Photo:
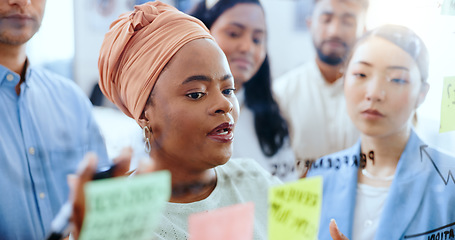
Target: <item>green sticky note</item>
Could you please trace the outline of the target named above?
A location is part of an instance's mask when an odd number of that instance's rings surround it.
[[[131,177],[118,177],[93,181],[85,185],[86,205],[86,211],[83,226],[80,235],[80,240],[123,239],[151,239],[166,203],[170,199],[171,179],[169,171],[160,171],[152,173],[139,175]]]
[[[448,15],[455,16],[455,0],[444,0],[444,1],[441,6],[441,14],[444,15]]]
[[[441,117],[440,128],[439,132],[441,133],[451,131],[455,131],[455,77],[445,77],[444,80],[442,97],[441,108]]]
[[[317,177],[305,178],[294,182],[270,188],[269,193],[269,240],[277,240],[281,239],[292,240],[313,240],[317,238],[319,227],[322,199],[322,177]]]

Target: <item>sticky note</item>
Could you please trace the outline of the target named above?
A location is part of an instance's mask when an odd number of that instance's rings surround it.
[[[155,228],[160,219],[161,213],[170,197],[171,181],[170,173],[166,170],[152,173],[137,175],[133,177],[118,177],[93,181],[85,185],[86,207],[85,217],[80,235],[80,239],[92,240],[111,239],[151,239]]]
[[[238,204],[206,212],[203,212],[190,215],[188,224],[189,240],[211,240],[215,239],[220,240],[253,240],[254,212],[254,202],[247,202],[249,203]]]
[[[448,15],[455,16],[455,0],[444,0],[444,1],[441,6],[441,14],[444,15]]]
[[[312,240],[317,239],[320,218],[322,199],[322,177],[317,177],[305,178],[297,181],[270,188],[269,193],[269,207],[268,211],[269,219],[269,240],[277,240],[281,239],[292,240]]]
[[[440,128],[439,132],[441,133],[455,130],[455,77],[444,77],[443,89],[441,107],[441,115]]]

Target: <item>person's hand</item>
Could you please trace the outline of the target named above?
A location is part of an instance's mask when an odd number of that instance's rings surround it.
[[[330,234],[333,240],[350,240],[340,232],[337,225],[335,220],[333,219],[331,219],[329,227]]]
[[[83,222],[85,213],[85,201],[84,186],[87,182],[91,181],[93,177],[96,172],[97,164],[97,156],[92,153],[88,153],[80,164],[76,175],[72,175],[68,177],[68,181],[70,188],[70,199],[73,204],[73,213],[71,219],[72,225],[73,223],[72,235],[74,239],[78,239],[79,234],[82,227]],[[129,169],[132,155],[132,148],[124,148],[118,157],[112,161],[116,164],[116,166],[113,172],[113,177],[125,176]]]

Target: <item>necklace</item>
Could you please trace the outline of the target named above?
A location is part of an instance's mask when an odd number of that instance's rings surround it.
[[[366,177],[373,180],[382,181],[392,181],[394,179],[395,175],[396,174],[390,175],[392,176],[382,177],[378,177],[371,174],[364,168],[365,169],[362,169],[361,173]]]
[[[204,190],[204,189],[209,188],[211,189],[215,187],[217,182],[216,178],[208,182],[195,182],[188,184],[180,184],[172,187],[172,195],[175,197],[179,197],[184,196],[190,194],[197,194]]]

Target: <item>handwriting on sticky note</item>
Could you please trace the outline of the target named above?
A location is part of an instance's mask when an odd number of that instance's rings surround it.
[[[288,239],[286,240],[301,239],[306,239],[310,240],[317,239],[322,200],[322,177],[311,177],[302,179],[295,182],[285,184],[280,186],[272,187],[269,191],[269,240]]]
[[[253,238],[254,214],[254,203],[248,202],[249,203],[239,204],[227,207],[217,209],[212,211],[193,214],[189,218],[189,223],[188,227],[190,240],[211,240],[215,239],[220,240],[250,240]]]
[[[439,132],[441,133],[455,130],[455,77],[444,77],[443,90],[441,105],[441,115],[440,128]]]
[[[170,196],[170,173],[166,170],[152,173],[134,176],[129,178],[125,177],[121,177],[99,180],[88,183],[85,187],[86,203],[86,211],[83,225],[79,239],[88,239],[92,240],[103,239],[150,239],[158,222],[166,203]]]

